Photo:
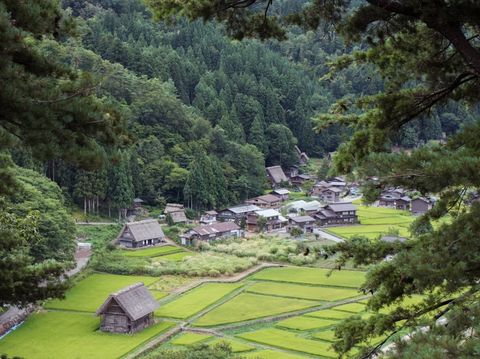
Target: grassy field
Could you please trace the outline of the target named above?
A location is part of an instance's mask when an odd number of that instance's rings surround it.
[[[246,291],[248,292],[271,295],[295,298],[315,300],[334,301],[359,296],[360,294],[357,290],[353,289],[325,287],[285,283],[271,282],[258,282],[251,286]]]
[[[346,304],[339,306],[335,307],[332,309],[344,311],[352,313],[358,313],[362,312],[366,310],[366,306],[364,304],[360,303],[348,303],[350,304]]]
[[[207,313],[196,321],[193,325],[200,326],[212,326],[238,322],[254,319],[290,312],[315,306],[320,304],[319,302],[296,299],[259,295],[248,293],[242,293],[231,300],[227,302]]]
[[[192,290],[181,296],[173,301],[161,306],[155,313],[158,316],[169,317],[183,319],[187,318],[197,313],[217,301],[242,285],[243,284],[232,283],[208,283]]]
[[[175,253],[163,255],[157,258],[157,259],[161,260],[172,261],[182,261],[184,258],[193,256],[196,254],[192,252],[177,252]]]
[[[65,300],[53,300],[46,303],[45,307],[51,309],[57,309],[77,311],[95,312],[98,308],[106,299],[110,293],[117,291],[127,286],[138,282],[142,282],[147,286],[159,280],[159,278],[140,276],[128,276],[105,274],[93,274],[80,281],[71,289],[67,292]]]
[[[231,348],[233,353],[241,353],[254,350],[256,348],[252,346],[238,341],[226,338],[217,338],[212,341],[210,341],[207,343],[209,346],[213,346],[217,345],[221,343],[225,343],[229,345]]]
[[[351,313],[337,310],[329,309],[324,309],[326,310],[321,310],[307,314],[307,316],[319,318],[332,319],[342,320],[352,316],[355,314]]]
[[[416,219],[408,211],[404,211],[381,207],[361,206],[357,206],[357,213],[361,224],[356,226],[334,227],[329,227],[328,231],[334,234],[345,238],[349,238],[356,235],[362,235],[374,240],[379,236],[392,230],[399,230],[399,235],[407,237],[410,235],[409,230],[409,225]]]
[[[211,335],[195,333],[187,333],[189,332],[178,335],[174,339],[170,341],[171,344],[176,345],[180,345],[184,346],[193,345],[207,340],[212,338],[212,336]]]
[[[87,313],[50,312],[31,315],[24,324],[1,340],[0,341],[0,353],[5,353],[29,359],[62,359],[66,358],[75,359],[84,359],[95,358],[100,359],[119,358],[155,336],[165,331],[174,323],[162,322],[134,335],[112,334],[98,332],[99,318]]]
[[[162,256],[173,253],[184,252],[183,248],[169,245],[165,245],[167,246],[152,247],[144,249],[132,250],[122,250],[123,255],[130,257],[151,257]]]
[[[238,337],[259,343],[304,353],[316,355],[323,357],[330,357],[334,358],[335,356],[333,352],[330,348],[330,344],[297,336],[293,333],[288,331],[277,329],[273,329],[269,328],[241,334],[238,335]]]
[[[242,358],[253,359],[304,359],[308,357],[306,357],[301,355],[291,354],[288,353],[271,350],[259,350],[261,351],[256,351],[242,356]]]
[[[313,334],[312,336],[313,338],[327,341],[331,342],[337,340],[337,338],[335,338],[335,334],[334,331],[330,330],[324,330]]]
[[[335,286],[357,288],[364,280],[365,276],[365,272],[344,270],[340,271],[334,271],[328,276],[331,270],[320,268],[292,267],[285,268],[269,268],[257,273],[253,277],[254,279],[263,280],[284,282],[301,283],[313,285],[320,285]]]
[[[338,321],[329,319],[324,319],[314,318],[306,316],[300,316],[298,317],[294,317],[283,320],[277,323],[276,326],[290,329],[299,330],[307,330],[318,329],[322,328],[329,327],[338,323]]]

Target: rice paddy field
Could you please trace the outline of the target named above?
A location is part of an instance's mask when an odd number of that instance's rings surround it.
[[[357,213],[361,224],[353,226],[333,227],[329,227],[327,231],[341,237],[348,238],[358,235],[364,236],[370,239],[374,239],[383,234],[387,233],[392,230],[398,231],[399,235],[405,237],[410,237],[409,226],[416,218],[409,213],[411,212],[381,207],[363,206],[357,206]]]
[[[157,278],[136,276],[121,276],[95,273],[81,280],[68,292],[65,301],[56,300],[46,303],[45,311],[31,316],[16,330],[0,340],[0,354],[17,355],[26,358],[121,358],[175,327],[185,329],[162,344],[156,351],[167,349],[183,349],[199,345],[215,345],[224,341],[242,358],[288,359],[303,358],[334,358],[335,354],[331,347],[334,340],[334,328],[341,320],[354,315],[366,315],[364,297],[357,287],[363,282],[365,274],[360,271],[343,270],[328,275],[329,270],[318,268],[294,267],[275,267],[264,269],[235,283],[210,282],[195,286],[190,278],[171,275]],[[107,334],[99,331],[99,318],[94,316],[94,312],[111,292],[138,281],[144,282],[155,297],[160,301],[160,307],[155,313],[157,325],[135,335]]]

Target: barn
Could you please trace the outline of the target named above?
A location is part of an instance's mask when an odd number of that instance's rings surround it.
[[[137,248],[154,245],[165,242],[165,236],[161,227],[157,220],[153,219],[149,219],[141,221],[126,223],[117,238],[117,243],[126,248]]]
[[[159,307],[158,303],[141,281],[123,289],[110,295],[96,313],[97,316],[101,316],[101,323],[100,330],[105,332],[120,333],[134,333],[142,330],[150,326],[154,323],[154,311]]]

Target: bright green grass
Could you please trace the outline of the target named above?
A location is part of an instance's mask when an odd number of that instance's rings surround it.
[[[168,294],[168,293],[160,291],[154,290],[150,290],[151,294],[153,295],[156,300],[162,299],[163,298],[167,296]]]
[[[356,290],[341,288],[324,287],[295,284],[272,282],[257,282],[251,286],[245,291],[249,292],[272,295],[304,299],[316,300],[335,301],[358,296],[361,294]]]
[[[159,260],[173,261],[175,262],[183,260],[184,258],[194,256],[195,254],[191,252],[179,252],[170,254],[165,255],[161,255],[163,256],[156,258]]]
[[[276,326],[290,329],[301,330],[306,330],[317,329],[327,327],[334,325],[338,323],[336,320],[315,318],[306,316],[300,316],[298,317],[288,318],[277,323]]]
[[[316,285],[324,285],[346,287],[356,288],[364,281],[365,273],[358,271],[351,271],[345,270],[332,272],[328,269],[318,268],[294,267],[288,267],[284,268],[267,268],[252,276],[253,279],[274,281],[300,283]],[[331,272],[330,276],[327,275]]]
[[[238,341],[227,338],[217,338],[207,343],[210,346],[219,345],[217,344],[223,343],[227,343],[230,347],[231,348],[233,353],[238,353],[250,351],[255,349],[256,348],[252,346]]]
[[[45,307],[47,308],[80,311],[95,312],[106,299],[110,293],[117,291],[127,286],[138,282],[142,282],[147,286],[160,279],[159,278],[142,276],[129,276],[106,274],[93,274],[80,281],[71,289],[67,292],[65,300],[53,300],[46,303]]]
[[[29,359],[87,359],[96,358],[101,359],[118,358],[133,350],[153,337],[173,326],[173,323],[162,322],[133,335],[103,333],[96,330],[99,326],[99,318],[88,313],[58,312],[48,312],[29,316],[25,323],[0,341],[0,353],[5,353],[12,357],[17,356]]]
[[[167,254],[179,252],[183,252],[183,249],[179,247],[168,245],[164,246],[156,247],[150,247],[145,249],[131,250],[123,250],[122,252],[125,256],[130,257],[149,257],[162,256]]]
[[[342,320],[340,319],[345,319],[352,316],[354,314],[337,310],[329,309],[324,309],[326,310],[321,310],[313,312],[306,314],[308,316],[319,318],[333,319],[337,319]]]
[[[398,230],[400,236],[407,237],[411,236],[407,225],[405,226],[393,225],[355,225],[357,226],[332,227],[328,228],[328,232],[330,232],[338,236],[346,238],[350,238],[354,236],[361,235],[370,239],[375,239],[384,234],[389,232],[391,229]]]
[[[292,354],[271,350],[259,350],[261,351],[257,351],[243,355],[242,354],[242,358],[255,359],[305,359],[306,357],[304,356]]]
[[[366,306],[364,304],[360,303],[350,303],[342,305],[333,308],[333,309],[338,310],[354,313],[358,313],[362,312],[366,310]]]
[[[313,334],[312,337],[316,339],[319,339],[324,340],[330,342],[332,342],[339,339],[337,338],[335,338],[335,334],[334,331],[330,330],[324,330]]]
[[[263,329],[252,332],[244,333],[237,335],[238,337],[255,342],[300,352],[327,357],[335,357],[334,352],[330,348],[330,344],[297,336],[291,332],[278,329],[271,328],[267,329]]]
[[[318,305],[320,303],[308,300],[294,299],[246,293],[243,293],[214,309],[198,319],[194,324],[197,326],[212,326],[238,322],[260,318],[299,310]]]
[[[189,332],[181,334],[173,339],[173,340],[169,342],[174,345],[180,345],[184,346],[193,345],[207,340],[213,337],[211,335],[195,333],[187,333]]]
[[[242,285],[238,283],[208,283],[189,291],[171,302],[161,306],[155,313],[157,316],[161,316],[184,319],[189,317],[199,312],[205,308],[211,305]]]

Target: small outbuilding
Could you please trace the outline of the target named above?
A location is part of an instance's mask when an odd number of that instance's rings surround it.
[[[165,236],[161,227],[157,220],[153,219],[148,219],[141,221],[126,223],[117,238],[117,243],[122,246],[128,248],[137,248],[154,245],[165,242]]]
[[[154,312],[160,305],[141,281],[123,289],[117,292],[111,294],[97,311],[96,315],[101,317],[101,321],[100,330],[105,332],[120,333],[134,333],[142,330],[154,324]]]

